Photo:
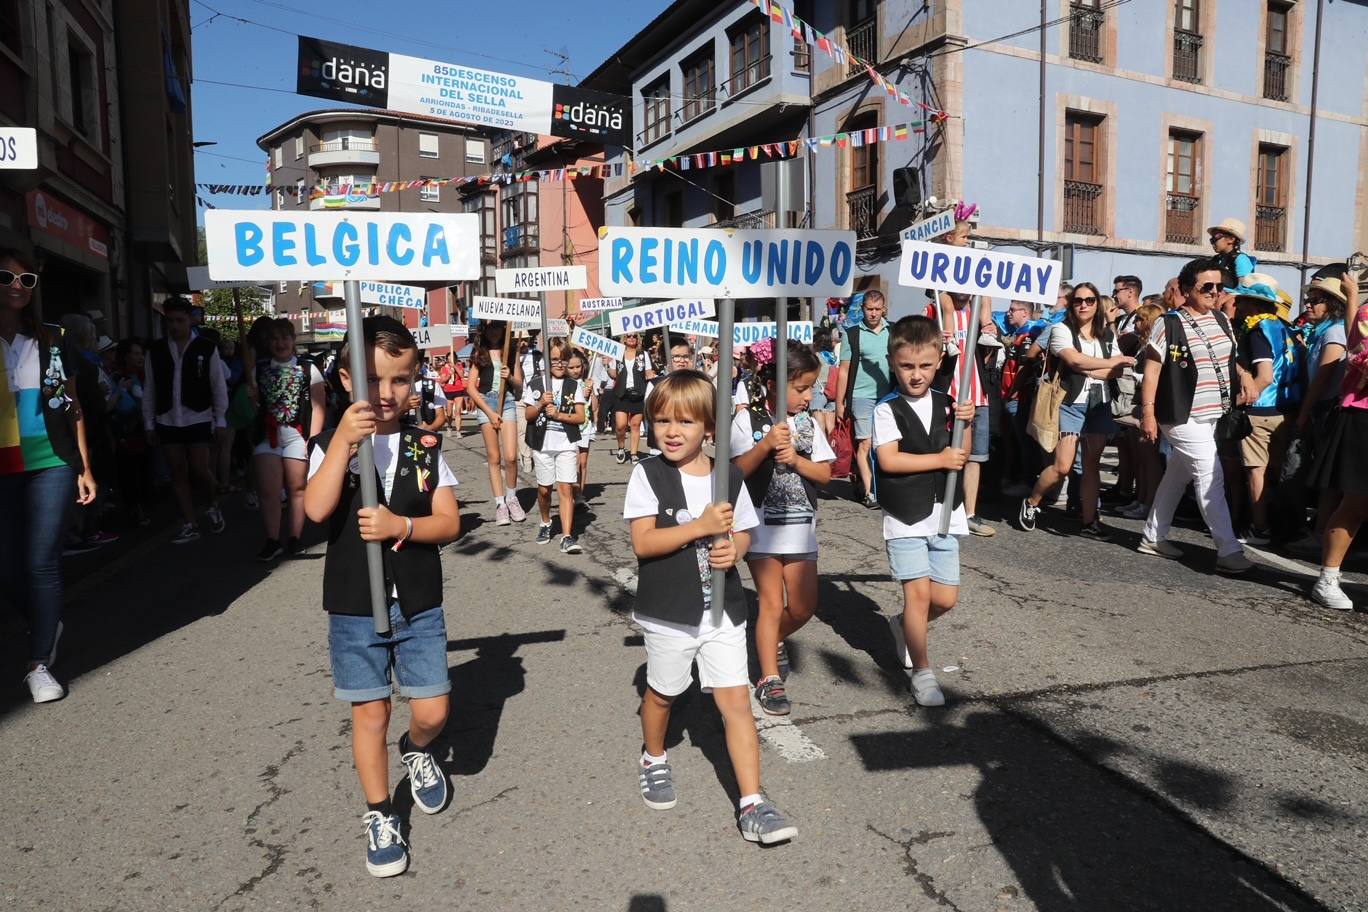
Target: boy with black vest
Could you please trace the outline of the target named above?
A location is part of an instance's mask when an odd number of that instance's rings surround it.
[[[713,460],[702,451],[704,436],[715,429],[714,387],[705,375],[693,370],[679,370],[661,379],[645,404],[663,453],[635,465],[626,490],[624,517],[630,523],[633,549],[639,561],[634,620],[644,631],[647,685],[640,711],[644,747],[637,769],[641,794],[648,807],[663,810],[676,806],[671,766],[666,755],[665,738],[672,702],[692,685],[691,665],[697,662],[701,687],[711,692],[725,723],[727,749],[740,792],[738,825],[745,840],[770,844],[794,838],[796,830],[760,792],[759,740],[750,707],[744,594],[735,566],[749,547],[749,530],[759,523],[738,468],[728,464],[730,503],[712,504]],[[725,592],[721,609],[714,612],[712,582],[714,571],[725,571]]]
[[[387,736],[390,721],[391,669],[411,709],[411,722],[398,744],[416,807],[431,815],[448,804],[448,782],[429,747],[447,722],[449,684],[439,548],[461,532],[455,479],[441,455],[441,437],[425,430],[400,426],[415,380],[419,352],[410,331],[394,318],[379,316],[364,320],[369,388],[344,413],[337,428],[313,439],[304,509],[311,520],[328,526],[328,548],[324,570],[324,606],[329,614],[329,648],[336,697],[352,704],[353,755],[368,809],[363,818],[367,840],[367,870],[380,878],[402,873],[408,865],[407,849],[389,798]],[[371,612],[364,543],[382,541],[391,633],[376,635]],[[357,446],[372,435],[381,500],[375,509],[361,507]],[[349,395],[355,383],[344,366],[339,376]],[[345,347],[339,363],[349,364]]]
[[[944,357],[942,335],[933,320],[915,315],[893,325],[889,340],[889,359],[897,389],[873,409],[874,478],[877,500],[883,511],[883,530],[892,576],[903,585],[903,615],[889,619],[896,652],[911,676],[912,695],[920,706],[941,706],[945,700],[929,661],[928,622],[948,612],[957,603],[959,579],[959,536],[970,534],[963,506],[963,469],[968,459],[965,449],[950,447],[953,420],[973,421],[976,409],[972,402],[957,406],[947,394],[930,389]],[[948,535],[939,534],[948,471],[958,473]]]
[[[536,542],[544,545],[551,540],[551,497],[553,484],[558,488],[562,538],[560,542],[561,553],[576,554],[583,552],[573,532],[574,487],[578,479],[578,444],[585,419],[585,400],[580,383],[567,375],[568,344],[562,338],[551,341],[549,364],[552,388],[545,391],[542,374],[537,374],[528,382],[523,401],[527,426],[525,441],[530,450],[538,488],[538,502],[541,520]]]

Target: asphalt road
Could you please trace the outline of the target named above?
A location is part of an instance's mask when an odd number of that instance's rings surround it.
[[[933,627],[933,659],[950,701],[944,710],[917,709],[893,654],[884,617],[898,609],[875,514],[842,499],[821,504],[821,605],[816,619],[791,642],[793,716],[761,722],[765,791],[801,828],[793,844],[765,849],[743,842],[733,825],[735,792],[712,699],[694,689],[680,701],[669,742],[681,802],[666,813],[642,805],[635,778],[644,654],[628,616],[636,571],[620,514],[627,469],[595,455],[597,489],[577,557],[534,544],[535,524],[494,527],[477,436],[446,443],[460,487],[466,533],[444,556],[453,712],[444,740],[456,797],[441,816],[412,815],[410,873],[384,882],[367,876],[346,706],[332,700],[320,590],[322,546],[267,573],[250,560],[259,543],[254,516],[232,505],[227,535],[174,549],[165,533],[71,565],[68,630],[57,671],[71,686],[66,701],[36,708],[15,688],[0,696],[1,909],[26,910],[490,909],[699,910],[777,909],[1140,910],[1365,910],[1368,900],[1368,614],[1333,615],[1301,597],[1312,568],[1283,558],[1240,581],[1210,575],[1214,554],[1203,535],[1179,531],[1191,558],[1175,563],[1134,553],[1140,524],[1117,520],[1116,544],[1085,542],[1049,531],[1067,524],[1048,514],[1041,531],[965,541],[960,607]],[[23,658],[17,627],[5,619],[4,668]],[[1350,579],[1368,602],[1361,556]]]

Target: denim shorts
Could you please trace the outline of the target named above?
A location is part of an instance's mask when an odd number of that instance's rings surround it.
[[[1060,409],[1059,423],[1061,436],[1085,434],[1095,434],[1110,435],[1116,433],[1116,426],[1108,401],[1089,407],[1085,404],[1063,404]]]
[[[933,582],[949,586],[959,586],[959,544],[957,536],[943,535],[889,539],[885,542],[893,579],[900,582],[930,577]]]
[[[516,403],[510,386],[504,390],[504,408],[500,419],[506,422],[516,420]],[[485,402],[491,411],[497,411],[498,401],[498,393],[496,389],[482,394]],[[491,423],[485,412],[476,408],[477,425],[487,425]]]
[[[399,686],[400,695],[411,698],[427,698],[445,695],[451,690],[447,661],[447,636],[442,606],[434,607],[405,620],[396,601],[390,607],[391,634],[383,636],[376,633],[372,616],[329,615],[329,645],[335,697],[348,702],[365,702],[389,698],[393,691],[391,671]]]
[[[969,461],[980,463],[985,463],[989,461],[991,439],[990,438],[990,407],[977,405],[972,425],[972,449],[969,455]]]
[[[864,440],[872,438],[873,426],[873,413],[878,400],[871,398],[856,397],[852,399],[850,413],[854,423],[854,436],[856,440]]]

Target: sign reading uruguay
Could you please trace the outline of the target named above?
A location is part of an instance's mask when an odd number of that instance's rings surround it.
[[[966,248],[904,240],[898,280],[900,285],[969,294],[1021,300],[1041,304],[1053,304],[1057,298],[1061,264],[1051,260]]]
[[[215,280],[312,281],[322,275],[351,280],[433,280],[447,282],[479,278],[479,216],[472,213],[420,213],[298,212],[216,209],[205,212],[205,227],[210,276]]]
[[[600,284],[606,293],[630,296],[661,297],[667,294],[713,298],[768,298],[781,296],[846,297],[851,293],[856,239],[853,231],[694,229],[612,227],[601,229],[599,246]]]
[[[474,296],[470,312],[477,318],[504,321],[537,321],[540,326],[541,303],[534,300],[497,298]]]
[[[903,231],[902,236],[903,240],[922,241],[930,241],[952,232],[955,226],[954,209],[948,209],[913,225]]]
[[[582,298],[577,304],[580,313],[592,313],[612,311],[622,307],[623,301],[622,297],[601,297],[597,298]]]
[[[752,345],[766,338],[773,338],[777,336],[777,324],[773,322],[741,322],[734,324],[734,345],[739,347]],[[787,334],[789,339],[805,344],[811,344],[813,340],[814,328],[812,321],[792,321],[787,323]]]
[[[609,357],[616,361],[622,361],[625,353],[625,347],[620,343],[600,335],[587,331],[582,327],[576,326],[571,335],[570,340],[573,345],[593,354]]]
[[[500,294],[517,293],[532,293],[544,291],[567,290],[580,290],[588,287],[587,267],[580,265],[513,269],[499,269],[495,270],[496,289]]]
[[[366,304],[413,309],[421,309],[426,304],[426,291],[423,287],[364,281],[359,283],[361,304]]]
[[[715,313],[714,300],[709,298],[688,298],[657,302],[614,312],[610,316],[611,333],[617,337],[629,333],[638,333],[662,328],[684,320],[712,317]]]

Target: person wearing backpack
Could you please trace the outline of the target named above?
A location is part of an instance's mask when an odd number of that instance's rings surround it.
[[[885,319],[887,308],[883,292],[872,290],[865,293],[862,305],[863,321],[846,330],[846,344],[841,350],[836,400],[838,422],[848,417],[853,418],[856,447],[856,465],[863,493],[862,504],[869,509],[878,509],[873,490],[871,452],[874,406],[893,389],[888,362],[889,327]]]

